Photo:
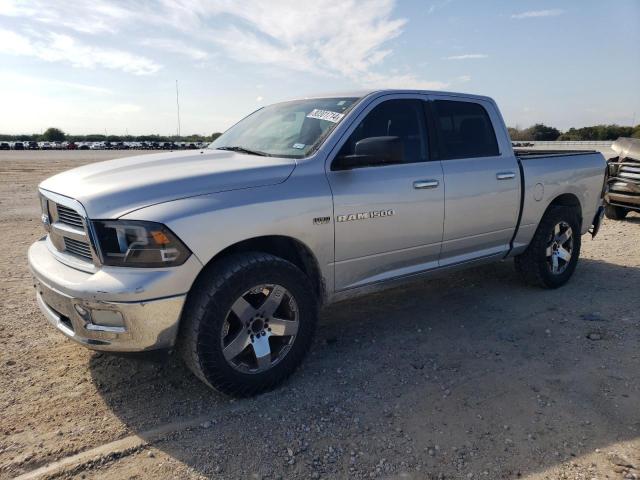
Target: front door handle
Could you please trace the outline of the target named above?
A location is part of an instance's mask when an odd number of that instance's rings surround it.
[[[507,180],[515,178],[515,173],[513,172],[500,172],[496,174],[497,181],[498,180]]]
[[[414,189],[422,189],[437,188],[439,185],[439,181],[434,179],[431,179],[427,180],[422,180],[414,181],[413,184]]]

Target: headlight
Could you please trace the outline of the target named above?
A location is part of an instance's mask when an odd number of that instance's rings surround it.
[[[93,225],[101,259],[104,265],[134,267],[146,267],[150,268],[159,267],[177,266],[183,264],[191,253],[185,245],[164,225],[153,222],[126,220],[109,220],[105,221],[94,221]]]

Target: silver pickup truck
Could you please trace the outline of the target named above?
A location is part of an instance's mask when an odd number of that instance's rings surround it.
[[[300,99],[261,108],[232,127],[206,149],[138,156],[87,165],[49,178],[39,186],[45,237],[31,245],[28,256],[41,311],[60,332],[91,349],[114,351],[136,351],[176,347],[194,373],[210,386],[231,395],[251,395],[272,388],[292,373],[310,347],[320,306],[437,272],[511,258],[526,282],[548,288],[557,288],[569,280],[577,264],[583,233],[596,233],[601,219],[605,161],[599,152],[515,152],[495,101],[483,96],[439,92],[390,90]]]

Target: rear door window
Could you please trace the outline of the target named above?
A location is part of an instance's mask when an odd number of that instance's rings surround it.
[[[449,159],[494,156],[500,155],[495,133],[489,116],[484,107],[477,103],[469,102],[441,100],[431,101],[435,127],[438,134],[438,151],[440,159]]]

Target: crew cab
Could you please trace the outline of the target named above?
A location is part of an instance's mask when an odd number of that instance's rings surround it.
[[[251,395],[270,389],[290,375],[310,348],[320,306],[454,268],[511,259],[526,282],[546,288],[559,288],[571,278],[579,257],[582,234],[596,233],[601,220],[605,161],[599,152],[515,152],[495,101],[485,96],[412,90],[385,90],[352,94],[314,97],[266,106],[247,116],[202,150],[158,153],[91,164],[46,179],[39,187],[45,236],[30,247],[28,256],[40,309],[52,324],[67,337],[90,348],[108,351],[133,351],[176,348],[194,373],[208,385],[230,395]]]

